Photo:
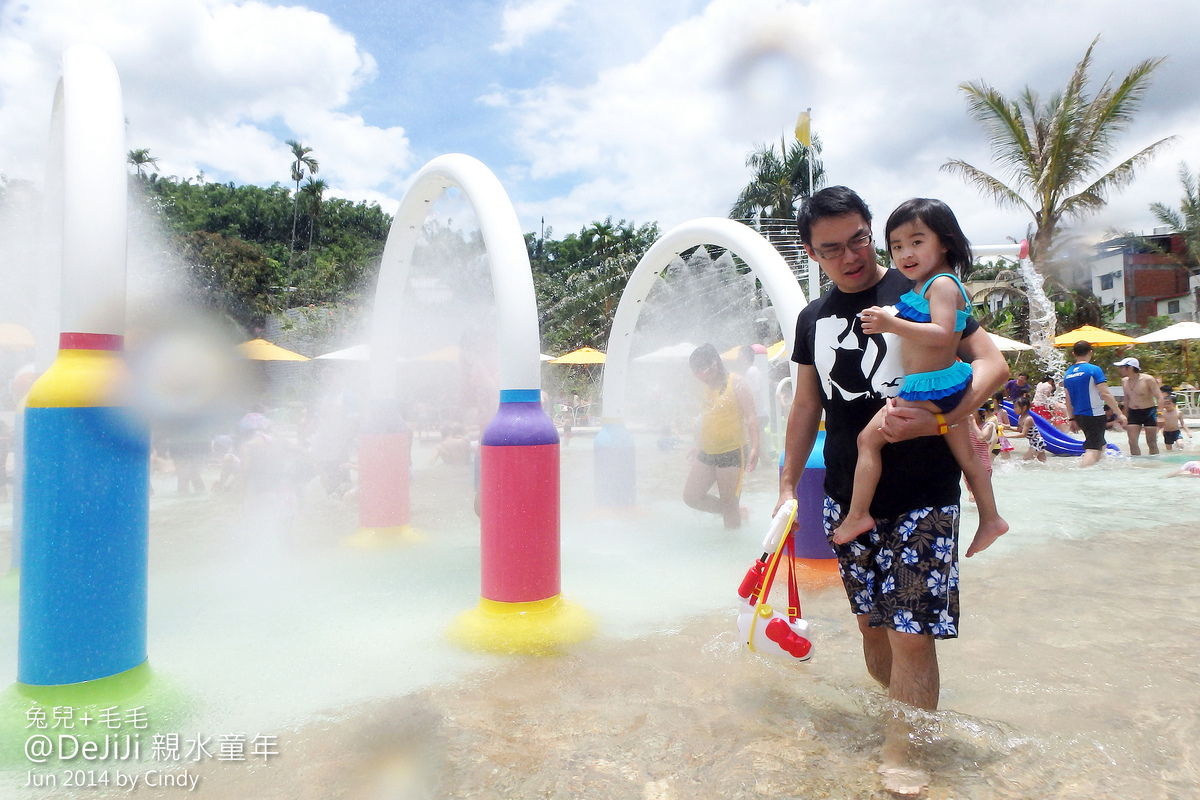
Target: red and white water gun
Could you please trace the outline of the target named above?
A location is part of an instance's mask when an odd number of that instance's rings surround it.
[[[737,620],[737,625],[740,635],[753,652],[796,661],[807,661],[811,656],[812,646],[808,623],[802,619],[797,585],[791,557],[793,545],[792,526],[796,516],[797,502],[793,499],[783,504],[772,519],[763,546],[764,553],[751,567],[739,587],[738,594],[742,599]],[[789,604],[787,616],[774,610],[766,601],[785,547],[789,555]]]

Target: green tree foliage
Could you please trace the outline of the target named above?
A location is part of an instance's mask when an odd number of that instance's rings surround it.
[[[538,300],[543,346],[547,351],[564,352],[586,345],[602,349],[606,346],[613,317],[628,278],[638,262],[660,234],[657,223],[635,224],[622,219],[615,223],[608,217],[556,241],[550,228],[541,236],[530,232],[525,235]]]
[[[296,187],[293,202],[293,218],[289,258],[293,255],[296,236],[296,228],[299,210],[300,190],[300,183],[306,175],[306,167],[309,175],[316,174],[319,170],[319,163],[316,158],[311,156],[312,148],[303,145],[295,140],[288,140],[284,142],[290,147],[294,159],[291,165],[291,177]]]
[[[150,176],[134,194],[179,242],[188,262],[188,280],[207,302],[250,331],[262,325],[266,316],[296,306],[354,300],[377,268],[392,219],[377,206],[337,198],[324,200],[321,182],[304,195],[303,207],[279,183],[269,187],[184,181]],[[296,221],[297,235],[311,242],[303,258],[292,259],[292,209],[299,208],[303,215]]]
[[[988,130],[994,159],[1008,177],[1009,183],[959,159],[949,160],[941,169],[961,176],[1001,206],[1025,209],[1033,219],[1030,257],[1042,275],[1051,261],[1055,239],[1066,220],[1081,219],[1103,207],[1110,192],[1130,184],[1139,168],[1148,162],[1173,136],[1154,143],[1101,173],[1115,152],[1117,135],[1129,126],[1162,59],[1146,59],[1134,67],[1114,87],[1108,79],[1090,96],[1088,92],[1092,55],[1098,36],[1078,63],[1065,89],[1044,99],[1028,86],[1013,100],[981,81],[964,83],[960,88],[966,93],[970,114]]]
[[[142,148],[129,151],[127,158],[128,163],[135,167],[138,179],[146,178],[144,171],[148,164],[157,167],[158,163],[158,159],[151,156],[149,149]]]
[[[753,176],[730,209],[729,216],[734,219],[775,219],[796,220],[796,202],[810,195],[809,159],[812,152],[811,185],[818,188],[824,186],[825,176],[820,160],[814,156],[822,151],[819,140],[814,136],[811,149],[794,140],[788,148],[782,139],[780,151],[776,151],[773,145],[759,144],[746,159],[746,164],[753,172]]]
[[[1191,174],[1186,164],[1180,164],[1179,176],[1184,192],[1177,210],[1160,203],[1155,203],[1150,206],[1150,210],[1161,223],[1171,227],[1182,235],[1189,255],[1189,263],[1185,264],[1194,275],[1200,272],[1200,236],[1200,178]]]
[[[275,301],[275,281],[278,271],[278,262],[268,258],[262,248],[245,240],[198,229],[182,238],[181,243],[190,283],[203,304],[212,310],[225,315],[250,330],[260,326],[265,317],[278,310],[282,304]]]

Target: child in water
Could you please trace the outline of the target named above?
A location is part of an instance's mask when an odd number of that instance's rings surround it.
[[[885,236],[894,266],[916,285],[900,299],[894,313],[877,306],[862,311],[862,330],[868,334],[893,333],[901,337],[901,361],[906,377],[896,402],[898,406],[922,407],[936,414],[940,428],[978,503],[979,527],[966,555],[980,552],[1008,530],[1008,524],[999,516],[988,471],[973,452],[967,425],[946,426],[942,413],[954,409],[965,395],[971,379],[971,367],[955,357],[962,332],[970,315],[970,299],[954,272],[965,270],[972,262],[970,247],[952,211],[941,201],[916,197],[900,205],[887,220]],[[869,509],[882,469],[880,452],[885,442],[881,431],[884,409],[864,428],[858,439],[859,450],[852,497],[847,517],[833,534],[833,542],[843,545],[875,527]]]
[[[1185,423],[1182,413],[1176,403],[1172,387],[1162,386],[1163,402],[1159,418],[1159,427],[1163,435],[1163,440],[1168,451],[1173,450],[1177,443],[1182,450],[1183,444],[1180,439],[1185,434],[1190,441],[1192,436]]]
[[[1177,470],[1167,475],[1166,477],[1174,477],[1185,476],[1200,477],[1200,461],[1188,461]]]
[[[1014,401],[1014,410],[1019,414],[1018,425],[1018,435],[1027,439],[1028,448],[1022,460],[1031,460],[1035,458],[1044,464],[1047,460],[1045,443],[1032,417],[1030,400],[1023,396]]]

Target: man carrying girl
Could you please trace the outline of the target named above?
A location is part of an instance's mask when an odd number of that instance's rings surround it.
[[[936,710],[941,690],[935,640],[958,636],[958,571],[959,467],[942,433],[965,422],[1003,382],[1009,373],[1003,357],[974,320],[967,320],[957,344],[957,354],[972,367],[972,378],[961,401],[938,417],[921,407],[897,408],[893,400],[904,378],[896,335],[864,332],[861,313],[870,308],[894,305],[914,285],[908,277],[876,263],[869,210],[861,198],[847,187],[829,187],[806,201],[797,218],[799,232],[806,249],[835,287],[809,304],[798,317],[793,360],[798,363],[795,393],[787,426],[785,458],[780,481],[779,505],[792,498],[825,413],[825,523],[827,535],[839,525],[851,498],[858,452],[857,438],[885,405],[888,411],[881,428],[890,443],[880,451],[882,470],[870,506],[873,530],[835,548],[852,612],[856,615],[867,669],[895,701],[919,709]],[[913,767],[902,722],[888,729],[882,768],[886,789],[916,794],[929,778]]]

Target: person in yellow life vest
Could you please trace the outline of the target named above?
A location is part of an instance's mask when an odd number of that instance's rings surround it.
[[[694,375],[705,385],[698,445],[690,455],[692,465],[683,493],[683,500],[690,508],[721,515],[727,528],[740,528],[742,517],[739,501],[743,472],[753,470],[758,462],[759,434],[754,399],[748,386],[740,376],[728,373],[714,345],[705,344],[695,349],[690,358],[690,365]],[[715,483],[718,490],[715,496],[709,492]]]

